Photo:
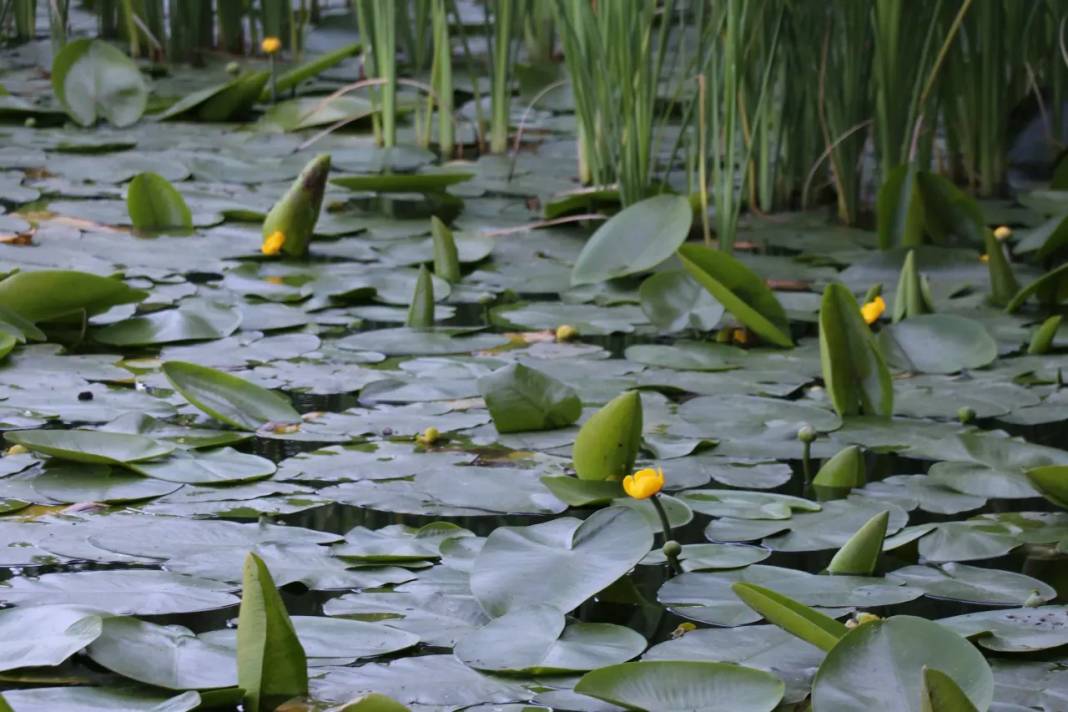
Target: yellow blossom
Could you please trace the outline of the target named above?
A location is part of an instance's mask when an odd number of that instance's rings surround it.
[[[262,251],[264,255],[272,256],[280,253],[286,238],[282,231],[275,231],[266,238],[262,245]]]
[[[871,324],[877,321],[885,311],[886,306],[885,300],[880,296],[876,296],[874,299],[864,304],[861,308],[861,314],[864,320],[867,324]]]
[[[664,484],[664,475],[662,469],[645,468],[625,477],[622,482],[625,492],[631,497],[637,499],[646,499],[660,492]]]
[[[577,335],[577,330],[572,326],[564,324],[557,328],[555,334],[556,341],[561,342],[565,342],[574,339]]]
[[[994,235],[996,239],[1000,240],[1004,240],[1010,237],[1013,233],[1012,229],[1007,226],[1003,225],[998,227],[994,230]]]
[[[8,456],[23,454],[28,452],[28,450],[25,446],[16,444],[7,449],[4,454]]]
[[[281,48],[281,42],[279,38],[271,36],[264,38],[261,44],[261,48],[263,52],[269,55],[272,55],[278,52]]]
[[[742,345],[748,345],[751,340],[750,332],[744,328],[734,328],[731,333],[731,339],[735,344]]]
[[[874,614],[862,611],[857,613],[851,618],[847,620],[845,624],[847,628],[855,628],[865,624],[880,620],[880,617]]]
[[[439,439],[440,434],[437,428],[432,426],[425,429],[422,434],[418,435],[415,439],[424,446],[429,446],[435,443]]]
[[[979,256],[979,261],[983,263],[988,263],[989,261],[989,255],[984,253]]]

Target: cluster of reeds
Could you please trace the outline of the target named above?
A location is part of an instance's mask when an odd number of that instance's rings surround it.
[[[614,187],[624,205],[666,188],[691,190],[704,209],[706,234],[730,249],[741,211],[768,212],[832,204],[841,223],[869,222],[874,188],[901,165],[937,170],[982,196],[1004,194],[1015,118],[1030,111],[1044,116],[1052,147],[1063,145],[1068,64],[1068,4],[1058,0],[872,0],[822,3],[803,0],[485,0],[479,22],[461,14],[455,0],[348,0],[362,44],[365,89],[376,104],[375,135],[383,146],[395,145],[399,116],[412,110],[416,141],[452,157],[458,149],[457,119],[464,102],[471,99],[477,150],[504,153],[517,133],[512,111],[519,67],[550,70],[562,61],[575,104],[577,173],[584,184]],[[305,30],[329,4],[315,0],[86,0],[99,19],[99,35],[128,43],[131,54],[175,61],[200,60],[206,52],[250,53],[262,36],[277,36],[294,56],[301,51]],[[25,40],[35,36],[36,0],[0,0],[0,26],[8,38]],[[52,38],[65,39],[67,0],[48,0]],[[398,101],[397,86],[414,85],[422,96],[418,102]]]

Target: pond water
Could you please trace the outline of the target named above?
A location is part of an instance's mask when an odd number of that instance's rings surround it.
[[[717,330],[739,325],[672,257],[652,270],[666,278],[658,290],[643,288],[647,274],[572,287],[572,269],[597,222],[534,228],[549,197],[574,188],[574,117],[544,110],[518,159],[477,154],[446,165],[403,133],[397,149],[378,148],[364,125],[299,148],[310,134],[287,132],[265,120],[241,124],[143,120],[130,128],[79,128],[59,120],[0,125],[0,272],[66,270],[116,279],[143,293],[77,319],[41,320],[45,338],[16,344],[0,364],[0,427],[18,447],[0,463],[0,685],[14,709],[191,709],[202,701],[237,710],[234,630],[246,553],[256,551],[271,570],[308,656],[311,696],[323,707],[377,691],[419,710],[608,710],[621,708],[572,690],[583,672],[632,659],[736,662],[772,672],[785,683],[784,709],[800,709],[824,653],[765,623],[731,591],[737,580],[764,585],[842,621],[863,612],[940,619],[992,611],[990,618],[944,621],[973,640],[993,668],[995,710],[1067,709],[1065,573],[1068,515],[1041,495],[1026,473],[1041,466],[1068,466],[1067,342],[1060,336],[1041,354],[1026,353],[1033,331],[1047,314],[1032,303],[1012,315],[988,304],[989,276],[974,247],[920,247],[914,259],[930,286],[934,315],[890,323],[905,250],[879,251],[874,231],[831,226],[823,212],[752,218],[742,228],[738,260],[777,289],[795,348],[715,339]],[[893,372],[893,417],[839,416],[823,386],[818,323],[822,291],[839,282],[858,296],[881,283],[890,306],[876,328]],[[663,561],[659,518],[650,501],[627,498],[622,489],[574,490],[573,445],[582,425],[623,392],[640,391],[643,441],[637,465],[664,468],[664,505],[682,551],[682,572],[673,576]],[[332,155],[332,176],[469,173],[445,192],[382,194],[329,184],[308,259],[262,256],[262,217],[316,153]],[[239,428],[197,406],[160,367],[169,361],[214,368],[286,396],[300,423]],[[516,363],[541,372],[581,400],[580,414],[561,428],[501,433],[486,403],[486,377]],[[191,234],[136,234],[124,200],[127,182],[144,171],[158,172],[177,188],[193,213]],[[430,215],[449,218],[463,268],[460,281],[434,280],[435,328],[404,326],[421,265],[433,261]],[[820,575],[860,527],[884,512],[887,530],[877,568],[869,577]],[[27,100],[50,92],[30,47],[0,55],[4,87]],[[989,225],[1013,224],[1017,241],[1048,218],[1046,202],[980,201]],[[85,297],[93,285],[68,273],[53,284],[0,293],[0,307]],[[822,465],[850,446],[860,448],[844,487],[808,483]],[[552,663],[514,641],[556,646],[565,611],[573,646]],[[152,89],[175,96],[192,78],[180,69]],[[248,405],[222,394],[224,414],[245,413]],[[1041,271],[1015,263],[1021,285]],[[816,430],[810,448],[797,438],[805,425]],[[556,338],[561,325],[574,327],[575,339]]]

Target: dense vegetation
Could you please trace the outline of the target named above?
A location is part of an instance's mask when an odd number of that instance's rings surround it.
[[[0,711],[189,710],[481,711],[970,712],[1068,709],[1068,400],[1064,386],[1068,343],[1059,331],[1068,298],[1067,4],[1056,0],[486,0],[170,0],[0,0],[0,583]]]

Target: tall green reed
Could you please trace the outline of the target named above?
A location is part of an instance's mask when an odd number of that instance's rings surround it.
[[[510,123],[511,91],[511,66],[513,62],[512,46],[517,8],[513,0],[495,0],[494,5],[491,58],[492,62],[491,72],[490,151],[494,153],[502,153],[507,152]],[[489,26],[489,18],[487,14],[486,21]]]
[[[654,133],[658,115],[657,101],[674,4],[673,0],[667,0],[660,6],[653,0],[593,3],[568,0],[554,0],[555,16],[574,97],[580,160],[579,173],[584,182],[605,186],[617,181],[623,205],[629,205],[646,196],[652,172]]]
[[[365,72],[368,77],[385,80],[382,85],[371,90],[372,101],[380,110],[372,117],[376,142],[389,148],[396,144],[397,99],[396,30],[396,11],[392,0],[351,0],[356,14],[363,51]]]

